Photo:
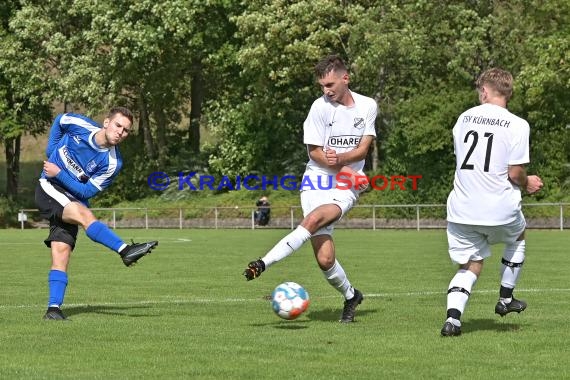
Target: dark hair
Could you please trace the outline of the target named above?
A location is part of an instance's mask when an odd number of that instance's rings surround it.
[[[134,117],[133,114],[130,110],[125,107],[118,106],[116,107],[111,108],[107,116],[108,119],[112,119],[116,114],[121,114],[125,117],[128,118],[132,125]]]
[[[314,70],[316,75],[319,79],[324,77],[332,71],[337,72],[342,72],[340,73],[348,72],[347,68],[342,59],[337,55],[329,55],[322,59],[315,65]]]

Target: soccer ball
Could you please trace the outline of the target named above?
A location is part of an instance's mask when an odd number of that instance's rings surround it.
[[[287,320],[293,320],[300,316],[308,307],[310,302],[308,292],[300,285],[294,282],[284,282],[276,287],[272,293],[272,307],[274,312],[280,317]]]

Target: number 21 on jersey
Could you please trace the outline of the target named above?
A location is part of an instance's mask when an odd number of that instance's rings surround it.
[[[469,163],[471,156],[477,145],[479,141],[479,135],[477,131],[471,130],[466,133],[464,139],[464,143],[468,143],[471,139],[471,145],[460,168],[464,170],[474,170],[474,165],[471,163]],[[487,139],[486,144],[486,152],[484,162],[484,173],[489,171],[490,158],[492,149],[493,139],[494,134],[489,132],[485,132],[483,137]]]

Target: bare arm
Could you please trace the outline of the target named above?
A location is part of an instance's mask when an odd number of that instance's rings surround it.
[[[540,177],[533,175],[527,175],[526,170],[523,165],[510,165],[508,171],[509,180],[521,188],[526,190],[528,194],[532,194],[537,192],[543,187],[543,183]]]
[[[349,166],[352,163],[365,159],[371,144],[374,140],[374,136],[367,135],[362,137],[361,141],[357,147],[347,152],[338,154],[332,149],[323,150],[322,146],[308,145],[309,155],[313,161],[324,167],[334,170],[341,174],[343,179],[351,184],[351,186],[360,191],[365,190],[368,186],[367,181],[363,181],[363,176],[360,175]]]
[[[372,141],[374,141],[374,136],[366,135],[362,137],[362,138],[358,146],[347,152],[337,154],[335,150],[330,148],[324,151],[322,146],[309,145],[309,155],[312,160],[322,166],[330,169],[339,171],[344,167],[358,161],[365,159]]]

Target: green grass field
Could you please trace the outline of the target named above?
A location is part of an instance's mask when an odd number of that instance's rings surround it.
[[[117,255],[94,243],[82,234],[69,269],[69,285],[63,309],[72,322],[41,321],[47,299],[48,251],[42,242],[47,230],[0,230],[1,251],[0,256],[0,322],[4,326],[0,334],[0,379],[118,379],[193,378],[204,379],[491,379],[495,378],[556,379],[570,378],[568,316],[570,312],[568,273],[569,232],[551,231],[528,231],[527,258],[516,294],[530,304],[525,312],[500,318],[493,313],[498,294],[498,270],[502,247],[497,246],[473,292],[463,319],[463,336],[451,338],[440,338],[439,331],[445,318],[446,289],[455,269],[447,257],[445,232],[338,230],[335,234],[338,256],[353,283],[366,295],[353,324],[343,325],[337,322],[342,306],[342,297],[326,283],[312,256],[309,245],[271,268],[255,281],[246,282],[241,274],[247,262],[262,255],[287,232],[283,230],[119,230],[121,237],[138,240],[158,239],[161,245],[134,268],[125,268]],[[296,321],[283,321],[273,314],[266,297],[279,282],[290,280],[304,285],[311,297],[310,309]]]

